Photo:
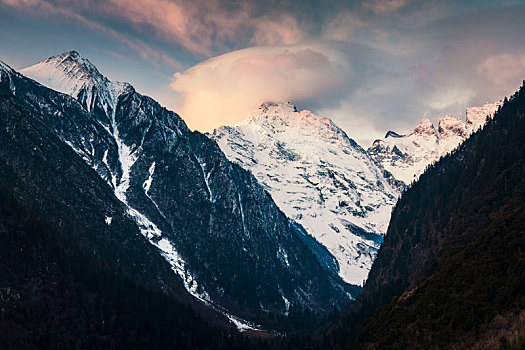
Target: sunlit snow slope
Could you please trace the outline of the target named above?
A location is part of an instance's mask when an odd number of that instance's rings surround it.
[[[346,281],[353,284],[362,284],[366,278],[387,227],[392,207],[396,200],[396,192],[388,183],[379,169],[366,152],[329,119],[306,110],[298,111],[293,104],[268,102],[263,104],[242,123],[234,127],[224,126],[215,130],[212,135],[229,159],[250,170],[267,189],[280,208],[291,218],[298,222],[336,257],[340,266],[339,274]]]
[[[501,102],[487,103],[480,107],[471,107],[466,109],[466,122],[461,119],[448,115],[440,119],[437,130],[429,119],[423,119],[413,132],[404,136],[390,130],[383,139],[376,140],[368,150],[370,155],[378,165],[392,174],[395,179],[402,181],[407,185],[416,180],[423,172],[427,166],[437,161],[441,157],[449,153],[453,150],[474,132],[486,123],[487,117],[492,118],[501,104]]]

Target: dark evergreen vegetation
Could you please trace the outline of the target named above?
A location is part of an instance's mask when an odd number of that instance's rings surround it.
[[[525,84],[504,105],[482,130],[476,133],[454,152],[429,168],[422,177],[405,192],[394,209],[389,229],[359,300],[330,331],[319,336],[323,345],[344,348],[432,348],[469,347],[474,345],[489,348],[494,346],[490,335],[501,334],[498,347],[523,348],[524,326],[508,334],[493,324],[498,320],[518,320],[524,316],[525,296]]]

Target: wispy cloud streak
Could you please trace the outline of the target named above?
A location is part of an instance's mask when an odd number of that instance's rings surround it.
[[[43,0],[1,0],[2,4],[18,9],[39,17],[45,16],[66,19],[82,25],[87,28],[105,35],[126,45],[137,53],[141,57],[154,63],[162,64],[175,69],[180,69],[183,65],[174,58],[163,52],[153,48],[141,40],[132,38],[109,27],[88,18],[76,11],[76,8],[71,8],[67,6],[60,6],[68,1],[61,1],[57,4]]]

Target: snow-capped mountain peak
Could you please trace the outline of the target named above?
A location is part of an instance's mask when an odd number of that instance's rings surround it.
[[[263,103],[255,110],[251,112],[246,120],[250,122],[258,117],[263,116],[271,116],[271,115],[275,116],[286,117],[290,113],[297,112],[296,106],[289,102],[283,103],[285,102],[268,101]]]
[[[105,110],[115,105],[115,100],[125,89],[131,89],[131,85],[126,83],[112,82],[100,73],[96,67],[88,60],[75,51],[69,51],[64,53],[51,57],[34,65],[21,70],[20,72],[44,85],[62,93],[67,94],[75,98],[85,105],[88,111],[93,110],[97,98]]]
[[[9,72],[13,71],[12,70],[9,66],[0,60],[0,71]]]
[[[298,124],[311,122],[322,119],[328,121],[328,118],[316,115],[307,110],[298,111],[296,106],[289,102],[284,103],[282,102],[277,102],[269,101],[261,104],[256,110],[252,111],[244,121],[239,124],[248,124],[253,123],[257,124],[272,123],[279,121],[283,123],[294,123]]]
[[[439,120],[437,133],[430,119],[423,119],[413,132],[407,135],[400,135],[392,131],[388,132],[384,139],[376,140],[368,150],[370,155],[379,167],[384,169],[391,173],[396,179],[408,184],[417,179],[427,166],[453,150],[465,140],[471,134],[479,129],[486,122],[487,118],[492,118],[501,104],[501,102],[487,103],[480,107],[471,107],[466,109],[466,122],[449,114]]]
[[[298,222],[333,254],[339,263],[339,274],[345,281],[360,285],[366,277],[388,223],[391,207],[395,203],[396,193],[365,151],[328,118],[306,110],[299,110],[291,103],[266,102],[248,116],[246,120],[234,127],[224,126],[215,130],[212,135],[228,158],[251,171],[266,188],[280,208],[288,217]]]
[[[107,85],[108,81],[102,76],[94,65],[88,60],[83,57],[76,51],[70,51],[49,58],[34,65],[21,70],[23,74],[36,80],[47,86],[52,88],[57,91],[70,95],[77,96],[78,92],[84,87],[91,85]]]
[[[236,126],[249,125],[265,129],[265,131],[273,134],[278,133],[298,133],[304,136],[312,137],[334,143],[340,143],[364,151],[363,149],[347,136],[345,132],[336,125],[328,118],[324,116],[318,115],[308,110],[298,110],[295,105],[289,102],[285,103],[279,102],[265,102],[259,106],[259,108],[250,113],[246,119]],[[289,135],[292,139],[297,135]]]
[[[238,125],[253,124],[263,124],[274,123],[278,120],[278,124],[286,124],[293,116],[293,114],[298,111],[295,106],[289,102],[285,103],[281,102],[275,102],[269,101],[263,103],[255,110],[248,114],[248,117],[239,123]]]
[[[465,123],[458,118],[454,117],[450,115],[446,115],[446,116],[440,119],[438,125],[438,130],[440,138],[444,138],[458,136],[462,137],[466,135]]]
[[[488,118],[492,118],[496,112],[502,104],[502,101],[500,101],[491,103],[486,101],[482,106],[475,107],[471,107],[467,108],[466,113],[466,126],[470,132],[474,132],[478,130],[481,126],[485,124]]]
[[[422,119],[418,125],[411,134],[425,135],[430,136],[436,135],[436,131],[432,122],[428,119]]]

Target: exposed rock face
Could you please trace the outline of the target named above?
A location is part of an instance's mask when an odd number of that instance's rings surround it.
[[[187,292],[181,280],[172,270],[170,265],[143,236],[133,217],[128,214],[126,206],[116,198],[111,187],[45,124],[49,119],[41,116],[58,111],[58,105],[79,120],[85,115],[78,103],[69,97],[44,88],[22,78],[0,62],[0,235],[1,239],[0,250],[0,348],[89,348],[112,349],[150,346],[181,349],[212,348],[235,349],[235,330],[224,316],[204,306]],[[41,102],[42,110],[21,97]]]
[[[228,161],[217,145],[202,134],[190,131],[178,115],[165,109],[152,99],[137,93],[130,84],[109,81],[86,59],[74,51],[50,58],[22,72],[69,94],[72,98],[49,90],[13,72],[1,76],[9,81],[10,92],[38,117],[40,122],[77,153],[112,189],[116,197],[126,206],[128,215],[136,222],[144,236],[170,264],[175,273],[181,277],[187,290],[202,301],[224,311],[267,326],[283,326],[295,317],[300,319],[304,309],[324,315],[349,303],[349,291],[357,291],[323,268],[305,242],[299,229],[289,221],[251,174]],[[270,313],[279,316],[269,320]],[[329,257],[328,252],[317,252]]]
[[[384,139],[376,140],[368,150],[369,154],[380,167],[392,174],[394,178],[401,181],[406,185],[418,179],[426,167],[452,151],[474,132],[478,130],[491,118],[501,105],[501,102],[487,103],[480,107],[471,107],[466,109],[466,122],[455,117],[448,115],[440,119],[437,132],[429,119],[423,119],[413,132],[407,135],[400,135],[392,131],[387,132]]]
[[[216,129],[210,137],[216,141],[230,160],[251,171],[268,190],[279,207],[291,218],[299,223],[337,258],[340,276],[350,283],[361,284],[367,275],[388,224],[391,209],[396,200],[396,192],[366,152],[329,119],[306,110],[299,111],[290,103],[267,102],[263,104],[242,123],[233,127],[226,126]]]

